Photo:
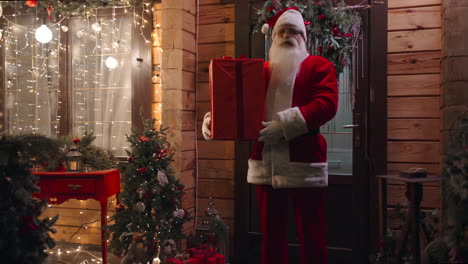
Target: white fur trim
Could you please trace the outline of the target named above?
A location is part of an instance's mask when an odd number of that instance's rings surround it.
[[[269,29],[269,25],[266,23],[262,26],[261,31],[262,33],[266,35],[267,34]]]
[[[303,36],[305,41],[307,40],[306,34],[306,30],[304,20],[300,12],[296,10],[292,9],[285,11],[277,20],[273,29],[273,35],[275,34],[276,30],[280,25],[287,24],[296,26],[299,30],[301,30],[303,34],[301,35]]]
[[[274,173],[268,168],[264,166],[262,161],[249,159],[248,163],[249,165],[247,181],[252,184],[263,184],[270,185],[274,188],[293,188],[316,187],[326,187],[328,184],[328,163],[311,163],[289,162],[283,162],[283,166],[276,167]]]
[[[308,163],[290,162],[285,166],[288,166],[277,170],[273,176],[272,187],[275,188],[292,188],[315,187],[326,187],[328,184],[328,163]]]
[[[293,107],[277,113],[278,117],[281,122],[283,133],[286,139],[289,140],[307,133],[309,130],[307,124],[298,107]]]
[[[248,165],[247,182],[253,184],[262,184],[271,185],[272,183],[271,173],[272,172],[268,173],[268,169],[264,166],[262,161],[249,159],[248,161]]]

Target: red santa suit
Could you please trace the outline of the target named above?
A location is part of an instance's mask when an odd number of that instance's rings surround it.
[[[248,182],[254,184],[266,184],[276,188],[326,187],[328,183],[327,146],[325,138],[318,133],[319,128],[334,117],[337,110],[338,96],[336,74],[332,63],[323,57],[309,55],[302,63],[294,84],[294,88],[290,90],[289,98],[285,95],[281,97],[281,101],[290,103],[288,107],[277,113],[275,119],[280,121],[285,140],[271,145],[260,142],[255,142],[249,159]],[[270,76],[269,64],[265,63],[266,83],[269,84]],[[267,101],[265,105],[280,104],[279,100],[272,102]],[[266,89],[268,93],[268,84]]]
[[[338,97],[336,74],[332,63],[323,57],[308,55],[306,53],[295,78],[293,76],[289,85],[277,84],[270,82],[271,73],[269,63],[265,63],[266,85],[266,121],[275,121],[280,123],[283,138],[277,142],[264,143],[259,141],[255,142],[250,155],[247,179],[249,183],[257,184],[257,195],[260,212],[260,217],[262,236],[262,264],[289,264],[288,247],[288,214],[289,198],[293,202],[297,233],[300,244],[301,264],[328,264],[326,232],[325,207],[325,188],[328,182],[327,147],[325,138],[319,134],[319,128],[334,117],[337,111]],[[303,27],[303,20],[299,12],[289,11],[281,23],[296,24]]]

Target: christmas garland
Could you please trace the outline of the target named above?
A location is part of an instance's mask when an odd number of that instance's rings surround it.
[[[145,3],[144,0],[127,0],[123,1],[111,0],[84,0],[80,1],[66,0],[56,1],[58,0],[44,0],[40,1],[36,0],[31,0],[27,1],[11,1],[0,3],[0,5],[14,7],[23,10],[23,9],[27,12],[34,12],[38,11],[40,12],[47,11],[50,20],[57,17],[66,18],[73,16],[80,16],[85,17],[90,15],[95,9],[100,8],[116,6],[126,6],[132,8],[142,7]]]
[[[258,10],[258,23],[254,29],[258,32],[266,21],[270,19],[282,9],[289,7],[297,7],[304,17],[308,38],[307,47],[310,54],[322,56],[334,63],[337,74],[341,73],[347,67],[351,65],[353,51],[357,46],[357,41],[360,34],[361,20],[360,16],[356,10],[358,8],[350,8],[342,0],[335,7],[330,0],[315,1],[313,0],[267,0],[262,9]],[[271,28],[269,34],[271,37]]]

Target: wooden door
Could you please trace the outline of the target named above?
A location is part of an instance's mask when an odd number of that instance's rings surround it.
[[[354,95],[354,107],[346,102],[354,93],[348,88],[347,94],[342,94],[339,113],[333,121],[320,129],[327,139],[329,148],[328,156],[330,171],[326,197],[327,205],[327,232],[330,263],[366,263],[368,255],[375,250],[378,230],[377,222],[377,197],[375,175],[385,170],[386,150],[386,79],[386,6],[383,4],[362,12],[364,33],[355,56],[357,63],[353,72],[348,73],[353,76],[356,87]],[[261,264],[261,235],[255,186],[246,183],[247,162],[251,142],[236,142],[235,180],[236,195],[235,214],[236,222],[234,263],[243,264]],[[263,7],[264,1],[252,0],[236,1],[236,56],[243,54],[253,58],[265,58],[265,42],[264,35],[260,33],[253,33],[253,25],[257,22],[256,9]],[[300,263],[299,245],[293,220],[292,211],[288,211],[290,219],[289,233],[290,263]],[[361,0],[347,0],[348,5],[360,4]],[[348,125],[358,125],[353,128],[342,128]],[[346,151],[340,151],[345,146],[348,145]]]

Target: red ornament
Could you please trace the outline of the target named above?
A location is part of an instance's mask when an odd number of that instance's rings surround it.
[[[319,17],[320,20],[324,20],[325,19],[325,15],[324,14],[320,14]]]
[[[147,200],[148,200],[152,198],[152,192],[150,191],[148,191],[144,193],[143,198]]]
[[[157,154],[156,155],[157,159],[161,159],[164,158],[166,152],[168,152],[168,149],[165,149],[161,151]]]
[[[147,172],[147,168],[145,167],[141,167],[143,168],[139,168],[136,170],[142,174],[145,174],[143,173]]]
[[[306,21],[304,22],[305,26],[308,26],[312,23],[310,21]]]
[[[318,47],[317,48],[318,54],[322,54],[323,50],[323,48],[324,47],[320,46]]]
[[[38,3],[38,0],[27,0],[29,1],[25,1],[26,5],[29,7],[36,7]]]
[[[328,49],[329,51],[333,51],[334,49],[334,47],[333,46],[329,46]]]
[[[47,8],[48,17],[49,21],[52,20],[52,16],[53,8],[51,4],[49,3],[48,7]]]
[[[73,141],[74,144],[78,144],[81,140],[78,138],[74,138]]]
[[[344,34],[344,37],[351,37],[354,35],[351,33],[348,33]]]
[[[145,142],[149,141],[149,138],[145,136],[141,136],[139,139],[140,142]]]
[[[339,33],[339,32],[338,28],[334,27],[332,30],[333,34],[336,35]]]
[[[124,210],[124,208],[125,210],[124,205],[121,204],[117,204],[115,208],[116,211],[119,212]]]
[[[321,0],[320,2],[319,0],[317,3],[318,6],[321,6],[322,4]]]
[[[272,6],[270,6],[269,8],[268,6],[268,11],[271,12],[275,10],[276,9]]]

